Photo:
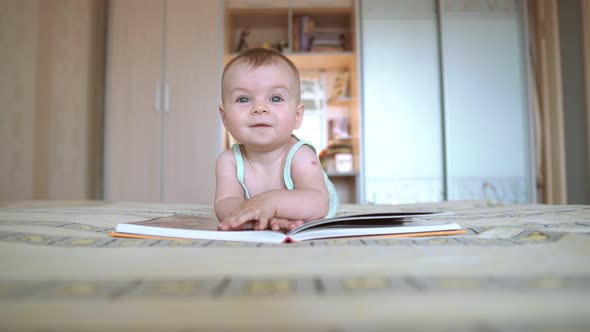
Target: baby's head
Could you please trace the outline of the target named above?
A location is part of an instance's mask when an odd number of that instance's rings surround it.
[[[292,92],[296,94],[297,102],[300,102],[300,78],[298,70],[291,60],[281,53],[273,50],[262,48],[255,48],[244,51],[234,58],[226,65],[222,75],[221,84],[222,102],[225,103],[227,95],[229,82],[226,79],[229,72],[236,70],[238,75],[248,75],[248,70],[252,71],[265,66],[285,66],[294,74],[290,78],[294,80],[294,84],[297,90]]]
[[[298,70],[290,60],[279,52],[266,49],[251,49],[242,53],[228,63],[222,76],[222,104],[219,109],[223,123],[226,128],[237,141],[245,145],[273,148],[290,140],[293,130],[299,128],[303,117],[304,107],[301,101],[301,90]]]

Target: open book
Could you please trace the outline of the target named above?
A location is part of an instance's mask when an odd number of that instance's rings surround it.
[[[458,224],[424,220],[423,217],[433,216],[448,213],[418,212],[394,212],[390,213],[380,213],[345,215],[308,222],[286,234],[281,232],[268,230],[260,231],[247,230],[239,231],[217,231],[218,220],[213,217],[208,217],[185,215],[180,214],[143,221],[118,224],[115,231],[108,234],[114,237],[147,238],[180,238],[214,240],[268,243],[281,243],[344,237],[386,236],[393,237],[430,236],[459,234],[466,233]]]

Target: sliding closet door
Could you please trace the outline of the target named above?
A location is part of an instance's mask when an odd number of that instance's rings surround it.
[[[528,107],[527,98],[525,45],[522,28],[522,9],[518,0],[441,0],[441,32],[442,40],[446,138],[448,193],[448,200],[489,199],[510,202],[528,202],[532,200],[531,185],[532,180]]]
[[[529,125],[527,80],[522,0],[435,0],[405,1],[363,0],[362,8],[363,85],[365,200],[374,203],[411,203],[446,200],[470,200],[485,199],[509,202],[532,202],[534,173],[531,165],[532,157]]]
[[[404,203],[438,201],[443,200],[443,165],[440,84],[437,36],[436,8],[433,0],[404,1],[371,0],[361,2],[362,20],[362,29],[364,140],[365,200],[370,203]]]

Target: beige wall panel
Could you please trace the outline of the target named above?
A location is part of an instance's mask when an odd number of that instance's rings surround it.
[[[38,119],[44,119],[37,122],[37,132],[44,135],[38,135],[36,156],[46,153],[46,163],[35,163],[39,183],[47,184],[45,189],[40,184],[38,193],[41,198],[46,194],[49,199],[66,199],[97,198],[97,182],[96,165],[100,164],[101,156],[96,153],[96,147],[100,146],[102,138],[97,128],[101,128],[101,119],[95,115],[102,112],[100,105],[95,105],[96,95],[104,96],[94,88],[103,84],[97,82],[97,67],[104,71],[104,36],[99,33],[103,27],[105,2],[91,0],[40,1],[40,9],[43,13],[43,27],[40,31],[44,51],[40,64],[46,68],[39,68],[42,75],[37,88],[44,91],[40,95],[37,111]],[[41,177],[46,177],[47,181],[42,181]]]
[[[94,42],[89,43],[89,50],[87,56],[91,65],[88,67],[88,78],[89,84],[87,87],[89,97],[87,101],[87,105],[89,112],[87,117],[88,125],[88,131],[86,134],[88,148],[86,152],[86,156],[88,161],[86,179],[87,197],[99,199],[103,198],[104,131],[105,125],[104,121],[105,117],[106,58],[107,36],[107,15],[108,3],[103,0],[96,0],[92,3],[94,15],[90,16],[91,28],[89,35]]]
[[[98,0],[63,0],[59,1],[0,1],[0,25],[1,79],[0,98],[3,106],[0,117],[0,151],[2,158],[0,165],[0,200],[31,199],[76,199],[99,198],[100,188],[96,185],[100,176],[99,171],[94,165],[100,165],[102,157],[100,153],[102,118],[101,91],[104,81],[99,73],[104,72],[104,32],[104,12],[106,2]]]
[[[565,146],[563,111],[562,88],[560,46],[558,29],[557,0],[539,2],[545,36],[541,41],[542,93],[544,128],[543,136],[545,140],[546,187],[546,204],[567,204],[567,198],[565,156]]]
[[[38,3],[39,9],[38,32],[38,48],[36,56],[36,104],[34,124],[34,135],[35,141],[34,145],[33,178],[33,198],[38,199],[49,198],[49,163],[50,147],[52,143],[50,137],[50,123],[52,106],[51,99],[51,90],[60,88],[50,82],[54,57],[52,53],[52,39],[55,35],[54,12],[48,5],[48,2],[44,3]]]
[[[567,203],[565,156],[565,140],[563,130],[563,111],[560,48],[558,25],[557,4],[556,0],[530,0],[528,4],[529,8],[530,26],[533,35],[532,44],[533,63],[534,67],[538,108],[537,112],[538,120],[538,136],[537,149],[541,156],[538,170],[542,175],[537,184],[541,185],[540,190],[543,197],[541,201],[548,204],[563,204]]]
[[[168,10],[166,47],[166,78],[169,84],[170,98],[170,111],[164,116],[165,130],[165,144],[164,201],[169,202],[196,203],[212,203],[214,198],[215,182],[215,162],[221,148],[221,133],[219,113],[217,109],[220,102],[220,78],[222,67],[222,26],[220,20],[224,16],[220,1],[168,0]]]
[[[590,0],[582,0],[582,15],[584,47],[584,59],[585,71],[586,93],[586,109],[587,127],[586,127],[588,138],[588,145],[589,151],[588,155],[590,159],[590,1]]]
[[[0,108],[0,200],[30,199],[33,195],[33,153],[34,149],[35,85],[36,66],[35,57],[37,50],[37,22],[38,10],[36,1],[9,0],[0,2]]]
[[[160,201],[160,177],[161,113],[156,112],[156,93],[158,85],[161,84],[162,41],[164,10],[164,2],[160,0],[114,0],[109,3],[109,49],[108,56],[106,137],[105,146],[105,199],[113,200]]]

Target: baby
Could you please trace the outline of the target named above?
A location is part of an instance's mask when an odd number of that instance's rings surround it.
[[[289,231],[307,221],[334,216],[338,204],[338,197],[333,185],[323,171],[313,146],[292,135],[293,130],[299,128],[303,118],[304,106],[301,102],[299,72],[292,62],[280,52],[258,48],[248,50],[238,55],[227,64],[222,75],[222,104],[219,109],[224,126],[239,143],[222,153],[218,158],[216,168],[215,212],[220,222],[219,230],[266,229]]]

